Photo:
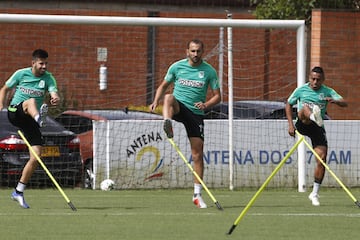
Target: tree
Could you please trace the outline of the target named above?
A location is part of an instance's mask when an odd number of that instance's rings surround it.
[[[351,9],[360,10],[360,0],[311,0],[307,1],[295,0],[251,0],[252,4],[256,5],[255,16],[259,19],[304,19],[308,24],[311,19],[311,12],[313,8],[334,9]]]

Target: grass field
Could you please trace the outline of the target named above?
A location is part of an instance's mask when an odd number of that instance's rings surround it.
[[[204,191],[204,198],[208,205],[209,209],[198,209],[191,203],[192,189],[172,190],[137,190],[115,191],[108,192],[76,189],[63,189],[77,209],[76,213],[71,210],[60,193],[55,189],[38,190],[28,189],[25,195],[31,209],[21,209],[18,204],[10,199],[11,189],[0,189],[0,233],[1,239],[11,240],[16,239],[48,239],[52,240],[63,239],[100,239],[145,240],[149,239],[160,240],[186,240],[253,239],[260,240],[284,239],[288,240],[321,239],[331,240],[340,239],[359,239],[360,230],[360,210],[342,189],[329,189],[323,188],[321,192],[321,207],[313,207],[307,197],[308,193],[300,193],[295,189],[270,190],[266,189],[262,192],[231,235],[226,234],[238,216],[255,193],[257,189],[251,189],[234,191],[224,190],[212,190],[213,194],[225,210],[219,211]],[[360,189],[350,189],[356,198],[360,198]]]

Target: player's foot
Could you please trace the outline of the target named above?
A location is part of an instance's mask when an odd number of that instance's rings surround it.
[[[47,104],[42,104],[40,108],[39,115],[39,121],[38,119],[39,125],[40,127],[44,127],[46,124],[46,119],[48,111],[48,107]]]
[[[26,203],[24,198],[23,193],[18,193],[15,191],[13,191],[11,195],[11,199],[18,202],[21,207],[26,209],[29,208],[30,208],[28,204]]]
[[[201,194],[194,194],[193,198],[192,200],[195,205],[199,208],[207,208],[207,206],[205,202],[203,200],[201,196]]]
[[[163,128],[168,138],[173,138],[173,131],[172,124],[170,119],[166,119],[165,121],[164,119],[164,123]]]
[[[323,125],[323,120],[321,115],[321,111],[318,105],[314,105],[313,109],[312,113],[313,112],[315,120],[315,122],[318,126],[322,127]]]
[[[311,201],[313,206],[320,206],[319,197],[319,195],[315,193],[310,193],[310,195],[308,197],[310,201]]]

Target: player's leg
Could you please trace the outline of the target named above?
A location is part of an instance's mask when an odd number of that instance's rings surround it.
[[[186,114],[187,118],[184,124],[189,138],[190,143],[193,162],[194,170],[197,174],[201,180],[203,180],[204,170],[203,152],[204,144],[204,122],[202,116],[194,114],[190,111]],[[207,208],[206,204],[203,200],[201,194],[202,186],[200,182],[195,177],[194,182],[194,189],[193,202],[197,207],[202,208]]]
[[[204,144],[202,139],[198,137],[190,137],[189,140],[190,141],[192,158],[194,163],[194,169],[201,179],[203,178],[204,165],[203,158],[203,148]],[[199,183],[197,179],[194,180],[196,181],[194,182]]]
[[[317,206],[321,205],[320,204],[319,199],[319,190],[325,175],[325,168],[321,162],[317,159],[316,160],[316,165],[314,171],[314,180],[312,192],[310,193],[309,198],[312,202],[312,205]],[[325,146],[317,146],[313,148],[315,151],[324,162],[326,162],[327,151],[327,147]]]
[[[21,207],[25,208],[29,208],[29,206],[26,202],[24,197],[24,193],[26,186],[30,180],[31,177],[34,172],[38,166],[38,163],[35,157],[30,150],[30,158],[24,167],[22,173],[21,177],[14,191],[11,195],[11,199],[18,201]],[[41,151],[41,146],[32,146],[33,149],[39,156]]]
[[[301,122],[307,125],[311,123],[310,116],[312,113],[312,112],[308,105],[304,105],[302,109],[299,111],[298,112],[298,117]]]
[[[26,164],[23,169],[21,179],[20,177],[20,182],[27,184],[30,180],[31,176],[38,166],[39,165],[35,157],[31,151],[29,151],[30,153],[30,158],[28,162]],[[41,155],[41,146],[37,145],[32,147],[35,153],[39,156]]]
[[[39,112],[37,108],[35,99],[34,98],[30,98],[30,99],[24,101],[22,104],[23,109],[24,113],[30,115],[36,122],[39,117],[40,117]]]
[[[323,127],[319,127],[314,124],[312,124],[309,130],[309,135],[311,139],[313,145],[313,149],[324,162],[326,162],[326,161],[328,146],[325,129]],[[325,174],[325,167],[321,163],[316,157],[316,164],[314,172],[314,180],[313,189],[309,196],[309,198],[314,206],[319,206],[320,204],[318,197],[319,199],[319,190]]]
[[[41,155],[42,136],[39,127],[38,123],[35,122],[30,115],[25,114],[21,109],[19,111],[14,120],[12,115],[8,118],[11,119],[18,124],[20,124],[16,126],[18,126],[29,141],[30,144],[33,148],[36,154]],[[21,177],[14,191],[11,195],[11,198],[19,203],[21,207],[25,208],[29,208],[29,205],[25,201],[24,197],[24,193],[27,183],[29,182],[32,175],[38,165],[38,163],[34,155],[29,151],[30,155],[29,159],[23,169]]]
[[[30,158],[23,168],[21,177],[14,191],[11,196],[12,199],[18,201],[21,207],[25,208],[29,208],[29,206],[26,202],[24,196],[24,192],[28,183],[29,182],[32,175],[38,166],[38,163],[35,157],[29,149],[30,154]],[[41,150],[41,146],[37,145],[36,146],[32,146],[33,149],[38,156],[40,156]]]
[[[190,137],[189,139],[191,147],[191,151],[193,162],[194,170],[201,179],[203,179],[204,170],[203,151],[204,144],[203,140],[199,137]],[[193,200],[194,204],[200,208],[207,208],[206,204],[203,200],[201,194],[202,186],[196,177],[195,179],[194,177],[194,193]]]
[[[173,130],[171,120],[174,115],[178,113],[179,113],[180,109],[179,104],[175,97],[171,94],[167,94],[164,96],[163,113],[164,123],[163,128],[168,138],[173,138]]]
[[[162,111],[164,119],[170,119],[176,114],[179,112],[179,106],[178,102],[174,96],[175,95],[169,94],[164,95],[163,111]]]
[[[30,98],[22,103],[22,105],[24,113],[30,115],[39,125],[41,127],[45,125],[45,122],[48,110],[48,106],[45,104],[42,105],[39,111],[37,108],[35,98]]]
[[[309,105],[305,104],[302,109],[298,112],[298,116],[301,121],[305,124],[311,124],[311,121],[315,122],[317,125],[321,127],[323,125],[323,121],[320,108],[316,105],[313,105],[311,108]]]
[[[302,134],[307,136],[311,139],[312,145],[314,149],[321,159],[325,162],[327,154],[327,144],[328,146],[325,129],[323,127],[319,127],[316,123],[310,121],[310,124],[305,124],[302,120],[298,120],[295,125],[298,131]],[[309,198],[314,206],[320,206],[319,197],[319,192],[320,186],[324,177],[325,172],[325,168],[318,159],[314,158],[316,159],[316,164],[314,172],[314,178],[313,189],[309,196]]]

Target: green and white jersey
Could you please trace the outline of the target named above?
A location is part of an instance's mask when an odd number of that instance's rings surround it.
[[[310,87],[309,83],[307,83],[302,86],[295,89],[288,99],[288,102],[290,105],[294,105],[299,102],[298,106],[300,111],[303,108],[304,104],[308,104],[311,107],[315,104],[319,106],[321,110],[321,114],[324,119],[324,117],[326,112],[328,101],[325,100],[325,98],[329,97],[335,100],[339,100],[343,98],[333,89],[324,85],[322,85],[319,89],[315,90],[314,90]]]
[[[188,59],[183,59],[172,64],[169,68],[165,78],[166,82],[174,82],[174,87],[173,94],[177,100],[184,104],[186,107],[196,114],[204,115],[204,111],[197,108],[193,105],[197,102],[205,102],[208,88],[210,85],[210,88],[215,90],[220,88],[217,74],[215,69],[211,65],[204,61],[198,66],[193,67],[188,63]]]
[[[56,81],[52,74],[46,71],[42,76],[38,77],[33,75],[31,67],[19,69],[7,80],[5,84],[10,88],[16,88],[15,93],[11,101],[10,105],[16,105],[33,97],[36,101],[37,107],[39,110],[43,103],[46,91],[51,92],[57,92],[57,86]]]

